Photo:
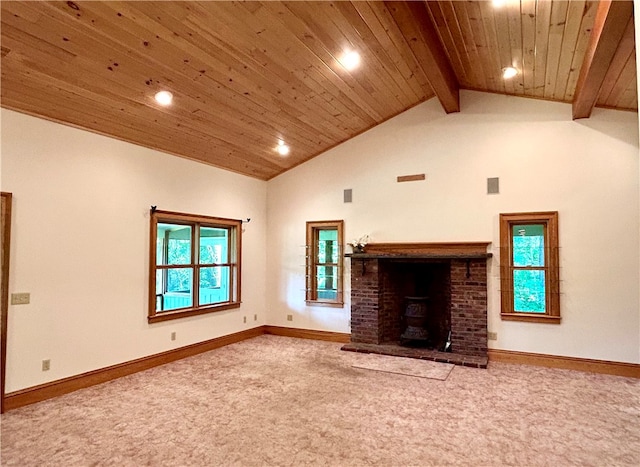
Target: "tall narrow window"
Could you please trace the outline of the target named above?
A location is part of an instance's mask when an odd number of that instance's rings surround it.
[[[343,281],[342,277],[343,253],[343,221],[323,221],[319,222],[307,222],[306,246],[307,250],[306,259],[306,301],[310,304],[319,304],[339,306],[343,306]]]
[[[501,315],[503,319],[526,321],[560,323],[559,288],[558,220],[558,212],[500,214],[501,255]]]
[[[149,321],[153,322],[240,307],[240,269],[241,221],[235,220],[162,211],[151,212],[151,242],[149,316]]]

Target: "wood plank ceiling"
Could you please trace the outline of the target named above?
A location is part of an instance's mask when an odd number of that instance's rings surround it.
[[[606,24],[607,12],[595,1],[504,0],[501,8],[488,1],[368,2],[190,2],[186,1],[134,2],[91,1],[35,2],[1,1],[1,106],[78,127],[265,180],[269,179],[436,95],[446,112],[459,111],[459,88],[567,102],[587,102],[587,117],[591,110],[590,99],[598,106],[637,111],[637,95],[634,26],[631,6]],[[348,72],[337,60],[345,50],[356,50],[361,56],[361,67]],[[158,90],[170,90],[175,97],[172,106],[162,107],[153,100]],[[502,68],[512,65],[520,72],[510,80],[502,79]],[[275,149],[282,139],[292,150],[283,158]],[[599,14],[604,25],[598,29]]]

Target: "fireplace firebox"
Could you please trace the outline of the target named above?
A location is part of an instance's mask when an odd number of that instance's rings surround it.
[[[487,367],[487,261],[492,255],[486,251],[489,242],[465,243],[381,244],[368,244],[366,252],[347,254],[351,259],[351,343],[344,346],[344,350],[390,354],[450,362],[477,367]]]

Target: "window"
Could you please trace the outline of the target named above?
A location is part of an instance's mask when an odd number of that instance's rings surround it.
[[[241,221],[155,210],[151,211],[151,243],[149,305],[148,320],[154,322],[240,307],[240,273]]]
[[[560,323],[559,291],[558,212],[529,213],[500,214],[501,264],[501,318],[507,320]]]
[[[324,221],[320,222],[307,222],[306,245],[307,250],[306,259],[306,299],[307,303],[339,306],[343,305],[342,265],[343,229],[343,221]]]

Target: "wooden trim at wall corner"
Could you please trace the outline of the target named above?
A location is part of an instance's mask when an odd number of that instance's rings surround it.
[[[640,364],[570,357],[494,349],[488,349],[489,362],[496,362],[528,365],[588,372],[634,378],[640,378]]]
[[[2,199],[2,219],[0,231],[0,242],[1,246],[0,251],[0,350],[0,413],[4,413],[5,409],[5,381],[6,371],[7,333],[8,308],[9,294],[8,290],[9,284],[9,272],[12,216],[12,193],[4,192],[0,192],[0,196]]]
[[[178,348],[119,364],[58,380],[6,394],[4,402],[4,410],[10,410],[66,394],[74,391],[92,386],[168,363],[262,335],[265,333],[264,325],[254,328]]]
[[[350,333],[343,333],[303,329],[275,326],[270,326],[266,325],[264,329],[265,334],[277,335],[279,336],[301,338],[334,342],[343,343],[350,343]]]

